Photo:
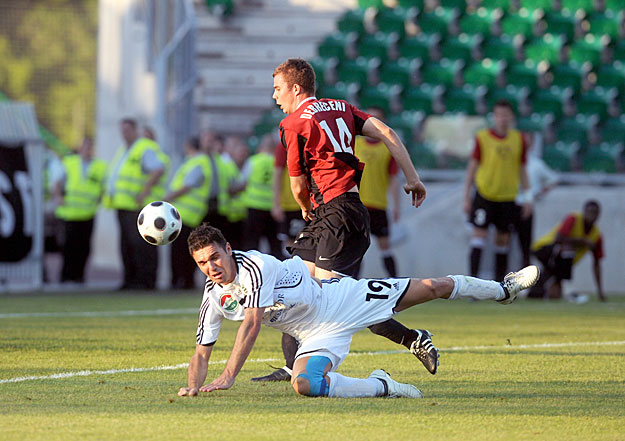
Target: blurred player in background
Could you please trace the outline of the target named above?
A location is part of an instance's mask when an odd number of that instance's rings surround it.
[[[477,132],[472,156],[468,164],[464,189],[464,209],[474,227],[471,242],[471,249],[469,262],[471,276],[478,276],[482,251],[486,243],[489,224],[496,226],[495,251],[495,279],[502,279],[507,272],[510,235],[514,228],[516,210],[515,201],[520,185],[525,193],[521,217],[525,218],[530,215],[532,207],[532,196],[529,190],[529,183],[525,167],[527,146],[521,132],[513,128],[514,116],[513,108],[508,101],[500,100],[495,103],[493,110],[494,126],[489,129],[483,129]],[[472,199],[471,195],[474,184],[476,188]]]
[[[398,170],[396,162],[382,141],[373,138],[363,137],[357,137],[355,142],[354,153],[365,165],[360,185],[360,198],[369,212],[371,229],[371,234],[377,237],[385,269],[390,277],[397,277],[396,266],[389,239],[389,225],[387,213],[387,194],[389,190],[393,199],[393,222],[397,222],[399,218],[399,187],[396,177]],[[385,121],[385,115],[382,109],[373,107],[367,110],[370,115],[381,121]]]
[[[93,140],[86,136],[75,154],[71,154],[63,158],[63,173],[56,182],[54,186],[54,192],[57,203],[56,214],[57,218],[62,219],[64,227],[64,242],[62,246],[63,261],[60,282],[68,282],[83,283],[87,261],[90,254],[94,221],[105,186],[107,165],[105,161],[94,157]]]
[[[600,213],[600,207],[598,201],[590,200],[583,205],[583,212],[570,213],[556,226],[532,245],[532,251],[542,265],[543,276],[540,282],[529,293],[528,298],[543,298],[558,299],[562,297],[561,281],[571,279],[573,266],[590,250],[593,256],[593,272],[598,295],[600,301],[606,301],[602,286],[600,262],[604,255],[602,235],[596,224]]]
[[[230,388],[254,346],[262,323],[295,337],[299,342],[291,383],[299,395],[349,398],[358,397],[397,397],[422,398],[421,392],[414,386],[395,381],[380,368],[364,379],[346,377],[335,372],[348,354],[353,334],[373,324],[386,321],[397,313],[410,307],[436,299],[476,298],[494,300],[504,304],[512,303],[520,290],[532,286],[539,277],[538,267],[532,266],[508,275],[502,283],[463,276],[453,276],[431,279],[394,278],[356,280],[350,277],[321,281],[311,276],[307,265],[298,257],[280,261],[269,255],[253,251],[246,252],[234,251],[219,230],[204,224],[193,231],[188,240],[189,251],[201,270],[207,277],[196,336],[196,348],[188,367],[187,386],[180,388],[178,395],[187,396]],[[232,350],[222,374],[204,387],[209,360],[224,318],[241,321]]]
[[[208,203],[211,190],[213,170],[209,157],[202,152],[198,137],[192,137],[186,140],[184,147],[185,153],[185,160],[176,172],[170,184],[169,192],[163,199],[172,203],[180,213],[182,220],[182,228],[178,237],[171,245],[171,289],[191,289],[195,288],[194,277],[196,266],[192,258],[185,253],[186,247],[186,241],[192,229],[198,226],[205,217],[208,211]]]
[[[245,223],[247,216],[247,210],[243,197],[243,193],[239,191],[238,183],[241,178],[241,171],[249,156],[249,148],[246,142],[239,136],[229,136],[224,143],[224,149],[220,158],[221,165],[220,184],[220,190],[218,207],[218,211],[221,217],[225,219],[224,229],[233,237],[233,245],[240,249],[244,249]]]
[[[293,195],[300,207],[303,219],[309,221],[288,251],[302,258],[314,276],[324,279],[355,274],[370,243],[370,228],[368,212],[360,200],[358,186],[364,165],[354,155],[354,142],[357,135],[365,135],[383,141],[406,175],[407,183],[404,188],[407,193],[411,193],[413,206],[419,207],[425,198],[426,190],[417,173],[403,144],[395,132],[383,123],[342,100],[320,99],[315,98],[315,74],[311,65],[302,59],[288,59],[274,70],[274,100],[287,116],[280,123],[280,135],[287,154],[287,162]],[[409,348],[426,366],[431,373],[435,373],[438,355],[427,331],[409,329],[393,319],[373,326],[371,330]],[[279,370],[273,373],[281,379],[288,378]],[[266,380],[276,380],[269,375]]]

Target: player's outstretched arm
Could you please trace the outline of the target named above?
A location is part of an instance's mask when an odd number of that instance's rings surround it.
[[[260,331],[261,323],[264,312],[264,308],[246,308],[244,319],[239,328],[231,354],[227,362],[223,373],[209,384],[200,388],[200,392],[210,392],[215,390],[226,389],[230,388],[234,383],[235,379],[250,353]]]
[[[426,196],[426,190],[424,185],[421,181],[416,170],[413,165],[408,152],[402,141],[394,130],[381,121],[374,117],[370,117],[365,121],[362,131],[363,135],[382,141],[385,145],[402,170],[406,178],[407,182],[404,186],[404,192],[412,194],[412,203],[415,207],[419,207],[423,202]]]
[[[188,369],[188,378],[187,387],[181,387],[177,395],[182,396],[196,396],[207,375],[208,363],[213,346],[205,346],[197,344],[195,352],[190,361]]]

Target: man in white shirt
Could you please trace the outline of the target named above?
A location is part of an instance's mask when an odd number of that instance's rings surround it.
[[[194,396],[200,393],[230,388],[252,349],[263,323],[294,337],[299,343],[291,383],[298,394],[309,396],[350,397],[400,397],[421,398],[422,394],[416,387],[394,381],[386,371],[377,369],[366,379],[346,377],[335,372],[348,353],[353,334],[373,324],[387,320],[397,313],[412,306],[439,298],[449,299],[466,298],[489,299],[505,304],[512,303],[520,290],[533,286],[539,278],[538,267],[531,266],[507,275],[502,283],[465,276],[453,276],[431,279],[396,278],[355,280],[349,277],[321,281],[311,276],[304,262],[298,256],[281,262],[272,256],[253,251],[245,252],[233,251],[219,230],[204,223],[194,230],[188,238],[189,251],[207,279],[200,311],[195,353],[190,360],[187,386],[180,389],[179,396]],[[224,318],[242,321],[230,356],[222,374],[204,387],[210,356]]]

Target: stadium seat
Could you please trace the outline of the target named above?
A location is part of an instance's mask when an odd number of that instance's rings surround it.
[[[459,26],[460,32],[473,35],[473,34],[477,34],[485,36],[491,34],[493,26],[502,16],[502,11],[499,9],[488,9],[480,6],[474,13],[466,14],[459,19]]]
[[[450,59],[458,59],[462,60],[466,63],[470,63],[474,58],[477,59],[479,46],[481,41],[481,37],[477,35],[471,35],[463,33],[455,37],[449,36],[443,43],[441,47],[441,53],[442,57]]]
[[[448,113],[461,113],[471,115],[477,114],[478,105],[478,101],[483,99],[487,91],[487,87],[482,86],[466,85],[461,88],[452,88],[447,91],[445,95],[445,111]]]
[[[612,61],[618,61],[624,63],[625,63],[625,39],[621,39],[615,43],[612,49]]]
[[[329,58],[315,57],[309,61],[315,72],[317,83],[318,85],[322,85],[328,83],[334,82],[336,75],[336,67],[338,63],[337,59],[333,57]]]
[[[587,150],[583,156],[582,165],[584,172],[591,173],[595,172],[610,173],[616,173],[620,168],[620,157],[623,150],[623,144],[612,144],[604,142],[596,146],[593,146]]]
[[[527,87],[519,87],[512,85],[508,85],[504,88],[494,87],[496,88],[490,88],[486,97],[487,104],[489,109],[492,109],[495,103],[499,100],[505,99],[511,103],[514,109],[515,113],[519,114],[527,105],[527,99],[529,92]]]
[[[425,6],[425,0],[399,0],[398,2],[398,6],[404,8],[418,8],[418,10],[423,10]]]
[[[358,7],[363,9],[370,8],[374,8],[378,9],[384,7],[384,1],[382,0],[358,0]]]
[[[619,117],[615,117],[607,119],[601,126],[599,130],[601,137],[602,142],[614,143],[625,143],[625,115],[620,115]]]
[[[361,84],[362,86],[366,86],[372,78],[372,71],[378,67],[381,62],[377,59],[370,59],[362,57],[358,57],[354,60],[346,59],[341,61],[337,68],[337,72],[338,80],[344,82],[352,82]]]
[[[523,36],[526,39],[530,39],[534,37],[534,30],[539,20],[543,15],[542,11],[530,11],[525,8],[521,8],[518,12],[505,16],[501,21],[501,28],[502,34],[512,37],[519,35]]]
[[[549,129],[550,129],[553,123],[553,117],[550,115],[545,115],[533,113],[531,115],[524,117],[517,118],[517,128],[524,132],[538,132],[545,133]]]
[[[419,130],[426,116],[425,112],[419,111],[405,111],[390,115],[387,119],[388,125],[397,131],[400,130],[405,134],[404,143],[408,144],[419,132]]]
[[[424,83],[417,87],[405,90],[402,96],[402,104],[404,110],[415,111],[420,111],[426,114],[433,114],[436,107],[436,102],[440,102],[441,97],[445,89],[439,85],[432,85]]]
[[[365,9],[356,8],[346,11],[344,15],[340,18],[337,24],[338,30],[344,33],[354,32],[358,34],[361,34],[365,32],[365,27],[364,23],[365,19]]]
[[[621,94],[625,94],[625,63],[618,61],[616,61],[611,64],[604,64],[599,67],[596,73],[596,85],[606,88],[615,88],[619,90]]]
[[[478,85],[483,85],[489,87],[496,87],[503,72],[503,63],[500,61],[492,60],[487,58],[479,62],[474,63],[466,68],[463,73],[463,79],[465,84]]]
[[[579,63],[589,62],[594,66],[598,66],[601,62],[602,52],[604,51],[610,40],[608,36],[596,36],[588,33],[583,39],[577,41],[570,46],[568,58],[572,61]]]
[[[415,168],[420,169],[433,169],[437,168],[437,156],[435,152],[425,143],[410,143],[406,146],[409,153]]]
[[[395,85],[389,85],[385,83],[379,83],[373,87],[365,87],[361,89],[359,103],[361,108],[377,107],[383,110],[387,114],[388,114],[397,107],[395,104],[402,87]]]
[[[561,9],[563,13],[566,12],[574,14],[578,11],[582,11],[585,13],[589,13],[595,10],[594,0],[561,0]]]
[[[601,120],[605,119],[608,114],[609,107],[616,97],[617,93],[616,89],[612,88],[607,89],[598,86],[581,94],[575,98],[578,113],[588,115],[596,115]]]
[[[440,84],[449,87],[459,84],[461,79],[460,74],[464,63],[459,60],[450,60],[443,58],[437,62],[431,62],[423,66],[421,78],[423,82],[431,84]]]
[[[532,110],[533,112],[542,114],[549,113],[553,115],[556,120],[564,113],[564,107],[571,98],[572,94],[572,89],[568,88],[562,88],[558,86],[552,86],[546,89],[539,89],[531,96],[530,100],[532,104]]]
[[[623,5],[622,0],[605,0],[605,10],[607,11],[611,11],[616,13],[623,10]]]
[[[224,16],[231,15],[234,11],[234,0],[205,0],[205,3],[208,9],[212,14]]]
[[[546,34],[542,37],[536,38],[528,43],[524,48],[525,58],[535,62],[545,61],[551,64],[560,62],[562,49],[564,45],[562,37],[557,35]]]
[[[573,62],[568,63],[562,63],[554,65],[550,70],[553,85],[564,88],[569,87],[573,89],[574,93],[578,93],[581,89],[584,81],[591,67],[591,65],[587,63],[581,64]]]
[[[318,47],[318,56],[325,58],[335,57],[341,60],[352,56],[354,51],[354,45],[356,41],[357,34],[353,32],[349,32],[345,33],[338,31],[327,36]]]
[[[457,9],[463,12],[466,7],[466,0],[439,0],[442,7],[452,9]]]
[[[321,90],[320,96],[324,98],[329,98],[340,99],[345,100],[351,102],[356,100],[357,93],[361,86],[357,83],[347,83],[339,81],[333,85],[328,85],[324,86]]]
[[[417,84],[418,77],[417,73],[421,64],[420,60],[401,57],[395,61],[388,61],[381,66],[379,73],[379,77],[380,81],[390,84],[396,84],[400,85],[404,88],[407,88]]]
[[[357,47],[359,56],[370,58],[376,57],[383,61],[387,59],[391,53],[395,54],[398,39],[399,41],[399,35],[395,33],[386,34],[382,32],[377,32],[373,35],[365,34],[360,36]]]
[[[495,60],[502,60],[509,64],[517,62],[518,56],[518,48],[520,44],[519,40],[508,35],[503,35],[500,37],[491,37],[486,39],[482,45],[483,49],[483,54],[485,58],[489,58]]]
[[[496,9],[498,8],[504,10],[502,11],[507,11],[512,8],[513,2],[515,0],[482,0],[481,5],[481,6],[486,8],[489,9]]]
[[[518,86],[525,86],[533,90],[537,88],[541,78],[545,73],[549,64],[541,63],[537,63],[527,60],[522,64],[518,63],[511,66],[506,72],[507,84],[510,84]]]
[[[575,14],[563,11],[562,13],[554,12],[545,13],[544,19],[546,24],[546,32],[555,35],[562,35],[567,41],[571,41],[575,37],[578,21]]]
[[[399,46],[399,55],[402,57],[423,60],[424,62],[430,59],[431,51],[437,47],[440,41],[440,35],[436,34],[432,34],[420,33],[414,37],[406,38]]]
[[[412,23],[416,22],[416,19],[418,10],[415,8],[411,8],[405,9],[401,7],[396,7],[394,8],[385,8],[379,11],[376,17],[375,23],[379,32],[390,33],[397,33],[400,37],[404,37],[406,34],[406,22]]]
[[[588,143],[591,133],[591,131],[596,129],[598,118],[594,115],[577,114],[575,117],[566,117],[560,120],[556,133],[557,140],[567,142],[578,142],[580,146],[584,146]]]
[[[554,144],[544,145],[542,158],[547,164],[551,168],[558,171],[565,172],[571,171],[576,166],[576,156],[579,149],[579,144],[575,142],[569,143],[559,141]]]
[[[453,9],[438,7],[434,11],[421,13],[418,18],[418,25],[422,32],[429,34],[438,33],[443,38],[448,34],[451,26],[455,21],[457,17],[457,11]]]
[[[614,41],[620,39],[623,23],[623,11],[616,13],[609,10],[604,12],[595,12],[588,17],[584,26],[588,29],[589,33],[598,36],[603,35],[607,35]]]
[[[553,9],[554,5],[553,0],[519,0],[520,6],[521,8],[525,8],[531,11],[540,10],[545,11],[549,11]]]

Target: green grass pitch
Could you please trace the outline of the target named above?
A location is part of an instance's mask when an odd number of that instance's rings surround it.
[[[366,330],[353,337],[352,352],[338,372],[363,378],[376,368],[385,368],[397,380],[416,384],[425,395],[425,399],[337,399],[297,397],[288,383],[254,384],[248,379],[270,372],[269,364],[281,366],[280,333],[264,327],[253,351],[232,389],[192,398],[180,398],[175,394],[186,382],[186,367],[194,348],[195,331],[200,295],[91,293],[66,295],[0,295],[0,440],[244,440],[537,440],[625,440],[625,297],[612,296],[607,305],[593,301],[582,305],[521,301],[505,307],[491,302],[437,301],[411,309],[397,316],[405,325],[430,329],[441,352],[439,372],[432,377],[413,356]],[[219,374],[228,355],[238,324],[226,322],[209,367],[209,380]],[[143,314],[121,311],[149,311]]]

